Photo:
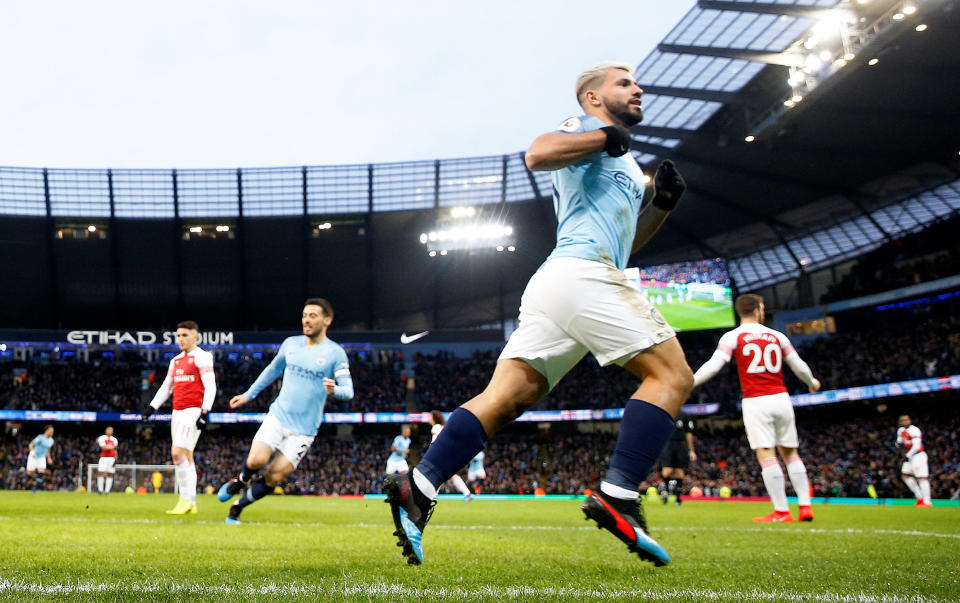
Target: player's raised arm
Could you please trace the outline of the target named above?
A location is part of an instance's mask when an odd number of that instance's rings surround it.
[[[528,168],[533,171],[552,171],[567,167],[598,153],[605,152],[614,157],[619,157],[629,151],[631,139],[628,129],[618,126],[607,126],[596,130],[585,132],[553,132],[540,135],[533,142],[525,154],[525,161]],[[564,123],[579,122],[576,117]]]

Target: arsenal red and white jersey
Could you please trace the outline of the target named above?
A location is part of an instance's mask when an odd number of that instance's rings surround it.
[[[195,347],[189,354],[180,353],[171,360],[168,371],[168,377],[172,380],[173,392],[173,410],[179,410],[202,406],[204,391],[204,386],[201,380],[201,375],[213,372],[213,354]]]
[[[118,446],[118,440],[112,436],[108,436],[104,434],[97,438],[97,443],[100,448],[100,457],[116,457],[117,455],[116,450]]]
[[[792,345],[784,334],[757,323],[746,323],[724,334],[720,340],[717,351],[728,359],[735,358],[744,399],[787,392],[782,371],[784,359],[795,351]]]
[[[897,444],[902,444],[905,448],[905,452],[908,459],[919,453],[924,452],[922,441],[922,432],[914,424],[907,427],[899,427],[897,431]]]

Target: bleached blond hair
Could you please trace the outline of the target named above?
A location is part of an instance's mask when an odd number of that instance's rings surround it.
[[[576,94],[578,102],[583,108],[584,104],[584,96],[587,91],[595,88],[601,84],[608,71],[612,69],[620,69],[632,74],[635,68],[629,63],[615,62],[603,62],[591,66],[586,69],[578,76],[576,86]]]

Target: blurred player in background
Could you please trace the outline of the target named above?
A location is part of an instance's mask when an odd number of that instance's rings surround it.
[[[180,497],[175,507],[166,513],[170,514],[197,514],[196,497],[197,475],[193,452],[201,432],[206,425],[206,415],[212,407],[216,396],[216,387],[213,355],[197,346],[199,338],[198,324],[190,320],[177,324],[176,341],[181,352],[171,360],[167,375],[143,415],[144,422],[173,394],[173,409],[171,421],[172,446],[171,453],[175,469],[175,479]]]
[[[899,426],[897,433],[896,446],[904,446],[906,458],[902,466],[902,476],[903,480],[917,499],[915,505],[919,507],[932,507],[931,496],[931,489],[929,480],[928,457],[923,447],[921,430],[913,425],[909,415],[903,415],[899,417]]]
[[[536,137],[524,157],[527,169],[553,172],[554,206],[558,220],[556,247],[527,284],[521,300],[519,328],[511,334],[485,390],[450,414],[446,427],[409,476],[387,476],[384,485],[402,551],[410,564],[423,561],[422,533],[434,507],[437,489],[483,449],[488,438],[540,401],[589,350],[601,365],[618,364],[643,381],[626,405],[616,447],[600,489],[583,504],[583,511],[644,559],[663,565],[671,560],[665,549],[649,536],[639,501],[639,485],[648,475],[673,430],[673,419],[692,389],[692,374],[673,330],[647,299],[630,285],[623,272],[631,254],[639,250],[660,228],[686,188],[672,161],[662,161],[653,179],[655,194],[644,206],[645,176],[629,151],[632,140],[629,128],[642,121],[642,90],[633,78],[631,64],[605,63],[588,68],[576,80],[576,97],[585,114],[565,121],[555,131]]]
[[[43,433],[36,436],[29,444],[29,451],[27,459],[26,472],[29,477],[36,477],[32,489],[34,494],[43,487],[43,479],[48,463],[52,464],[52,458],[50,454],[50,450],[55,443],[53,438],[54,428],[52,425],[47,425]]]
[[[429,420],[431,424],[431,444],[435,441],[442,431],[446,422],[443,413],[438,410],[433,410],[430,414]],[[464,481],[456,472],[447,482],[451,484],[464,496],[464,502],[470,502],[472,498],[472,494]]]
[[[794,411],[783,379],[782,366],[784,361],[808,387],[811,393],[818,391],[821,385],[784,334],[763,325],[765,314],[763,299],[760,295],[744,294],[737,298],[734,305],[742,325],[722,335],[714,355],[694,373],[695,388],[713,377],[735,356],[743,396],[742,411],[744,425],[750,446],[756,451],[764,483],[775,509],[768,515],[753,518],[755,522],[793,522],[786,495],[784,474],[776,455],[777,448],[785,462],[790,480],[797,495],[800,521],[813,521],[809,481],[804,463],[798,453],[798,439]]]
[[[323,419],[323,411],[328,394],[339,400],[350,400],[354,394],[347,356],[341,345],[327,338],[326,332],[333,319],[333,306],[324,298],[309,298],[304,304],[301,321],[303,335],[286,338],[276,355],[245,393],[232,397],[229,404],[231,409],[239,408],[254,398],[269,385],[282,376],[282,386],[266,417],[254,437],[246,462],[239,474],[222,485],[218,492],[218,500],[225,502],[242,491],[237,501],[230,507],[226,523],[239,525],[242,509],[268,494],[297,467],[313,442]],[[263,474],[254,480],[255,475],[264,468]]]
[[[480,452],[469,461],[468,468],[467,481],[471,483],[482,482],[486,479],[486,474],[483,462],[485,457],[485,452],[481,450]]]
[[[410,439],[411,429],[409,425],[404,425],[401,429],[401,434],[395,437],[390,446],[391,453],[387,461],[386,474],[400,473],[405,474],[410,470],[407,461],[411,441]]]
[[[104,434],[98,437],[96,441],[100,451],[100,455],[98,463],[97,484],[98,494],[109,494],[113,485],[115,470],[115,463],[117,455],[118,441],[114,436],[114,428],[111,426],[107,426]]]
[[[684,477],[690,463],[695,462],[697,458],[694,447],[693,422],[691,418],[681,411],[674,419],[675,429],[669,441],[660,456],[661,474],[665,484],[665,489],[662,495],[663,504],[667,503],[670,495],[675,495],[675,505],[681,506]]]

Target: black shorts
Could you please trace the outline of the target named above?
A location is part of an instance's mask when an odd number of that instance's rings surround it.
[[[670,441],[663,450],[659,459],[660,466],[686,470],[689,466],[690,462],[689,455],[689,448],[686,441]]]

